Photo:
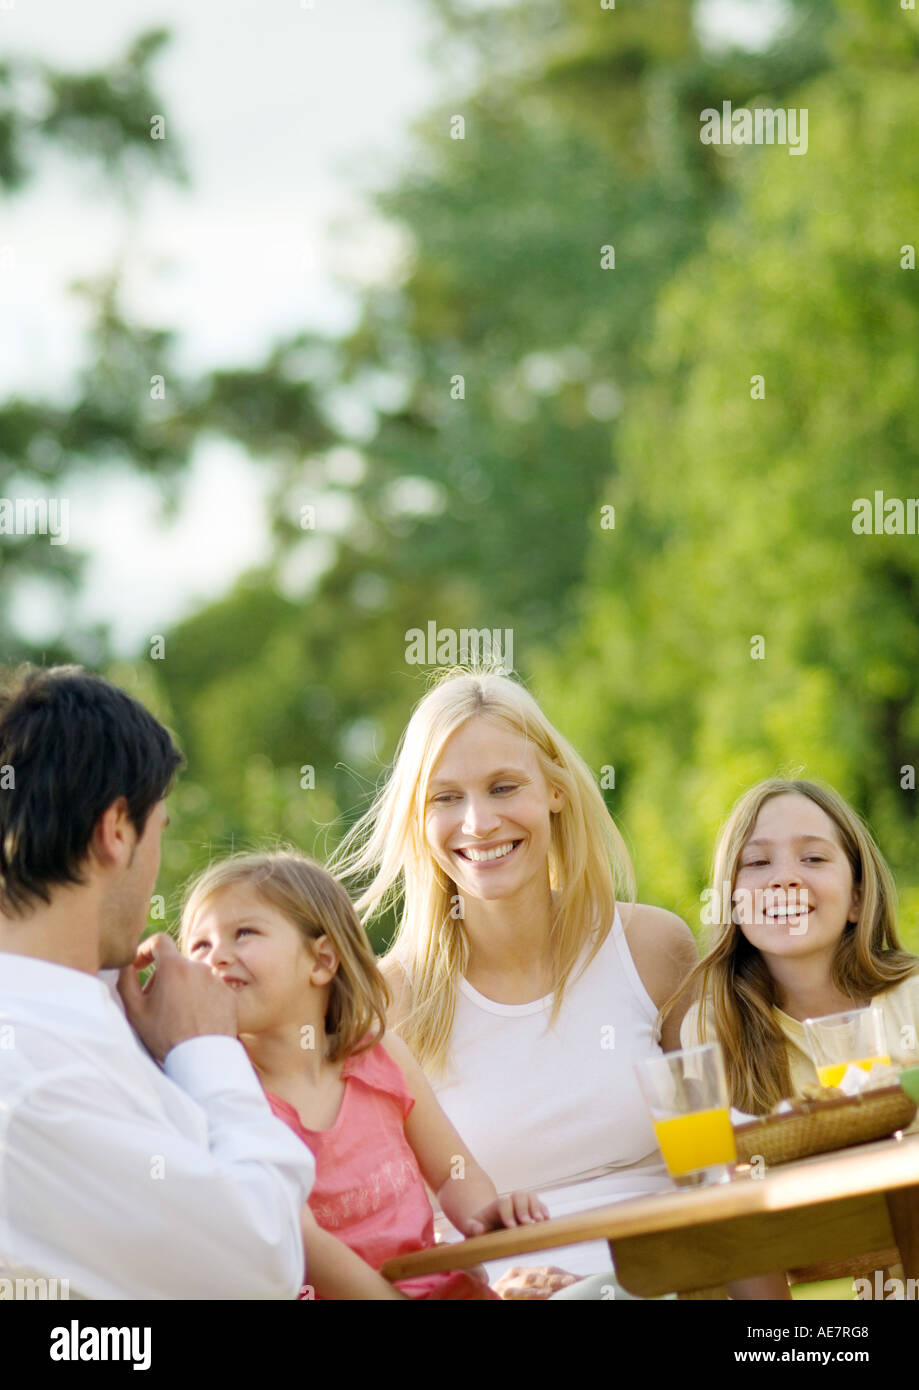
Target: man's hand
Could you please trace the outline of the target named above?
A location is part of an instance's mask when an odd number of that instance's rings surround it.
[[[503,1275],[494,1285],[494,1290],[505,1300],[540,1300],[547,1299],[559,1290],[579,1281],[579,1276],[571,1274],[557,1267],[526,1267],[514,1266]]]
[[[206,1035],[237,1035],[236,1001],[231,990],[213,975],[206,965],[182,957],[169,935],[158,933],[140,943],[133,965],[124,967],[119,973],[118,990],[124,1002],[127,1018],[154,1059],[161,1064],[171,1049],[189,1038]],[[156,970],[142,989],[136,972],[152,965]]]
[[[526,1191],[514,1191],[506,1196],[495,1199],[466,1220],[461,1232],[469,1238],[494,1230],[542,1221],[549,1219],[549,1212],[536,1194]]]

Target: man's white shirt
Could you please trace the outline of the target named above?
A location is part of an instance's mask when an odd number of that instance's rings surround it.
[[[161,1070],[141,1045],[102,978],[42,960],[0,952],[0,1278],[24,1274],[69,1281],[71,1296],[98,1299],[295,1299],[305,1275],[299,1212],[313,1185],[316,1165],[309,1150],[272,1112],[241,1043],[226,1036],[199,1036],[171,1049]]]

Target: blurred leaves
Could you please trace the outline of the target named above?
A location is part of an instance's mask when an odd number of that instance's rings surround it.
[[[76,74],[46,68],[41,72],[47,88],[48,110],[36,126],[36,134],[79,156],[90,153],[101,162],[108,177],[126,189],[153,168],[183,182],[188,180],[178,141],[170,128],[169,138],[151,138],[152,120],[164,116],[163,106],[152,87],[149,68],[169,39],[168,30],[158,29],[138,36],[119,62],[105,70]]]
[[[593,768],[616,767],[609,802],[636,856],[641,896],[681,911],[694,925],[715,833],[733,798],[756,778],[802,767],[833,782],[867,814],[900,878],[912,946],[919,947],[916,792],[900,788],[900,767],[919,763],[919,538],[852,534],[855,497],[916,495],[915,343],[919,340],[919,280],[900,266],[900,246],[915,243],[917,15],[868,0],[793,0],[790,23],[765,49],[703,48],[688,0],[635,0],[614,10],[562,0],[492,5],[430,0],[440,25],[436,60],[455,75],[449,99],[419,122],[403,174],[373,210],[400,230],[403,253],[387,276],[368,277],[355,329],[333,343],[303,327],[256,364],[183,379],[171,330],[129,323],[119,305],[118,278],[85,289],[94,307],[85,368],[68,403],[13,399],[0,403],[0,481],[49,480],[114,459],[175,490],[198,440],[215,433],[238,442],[271,477],[272,561],[171,630],[165,660],[120,665],[173,724],[188,755],[163,856],[167,891],[213,853],[278,837],[323,856],[379,780],[426,678],[404,660],[408,628],[513,628],[516,664]],[[0,183],[21,188],[40,142],[94,158],[129,203],[147,170],[181,177],[174,139],[150,141],[150,116],[163,113],[148,74],[165,36],[148,33],[108,72],[71,75],[0,64]],[[810,150],[702,146],[699,112],[722,103],[807,108]],[[25,541],[3,546],[3,579],[68,563]],[[157,372],[170,382],[165,401],[150,398]],[[28,77],[43,99],[16,104]],[[601,529],[601,507],[615,506],[615,529]],[[754,374],[765,378],[765,399],[750,397]],[[615,248],[615,269],[601,268],[602,247]],[[754,636],[765,638],[765,660],[750,655]],[[455,115],[465,120],[464,139],[450,138]]]
[[[914,675],[919,663],[919,542],[915,536],[852,534],[852,502],[881,488],[887,497],[915,497],[919,423],[913,375],[903,367],[904,346],[919,340],[919,287],[914,273],[900,269],[900,245],[916,233],[911,198],[919,173],[913,129],[917,113],[915,77],[878,64],[877,53],[859,64],[857,85],[828,72],[798,91],[794,103],[810,110],[810,154],[795,161],[782,148],[754,150],[737,173],[738,204],[711,225],[707,247],[660,295],[654,339],[647,350],[648,379],[626,410],[620,435],[617,529],[594,538],[581,618],[563,653],[549,654],[540,666],[541,683],[553,692],[564,724],[577,727],[584,703],[560,673],[573,667],[609,719],[591,716],[588,740],[596,763],[623,763],[615,804],[628,823],[654,806],[663,823],[639,851],[646,894],[671,889],[679,865],[683,903],[694,904],[717,825],[735,796],[755,778],[797,765],[836,784],[867,815],[908,893],[916,883],[916,791],[901,786],[901,769],[917,765],[919,712]],[[765,378],[765,400],[751,398],[752,375]],[[765,660],[751,658],[751,638],[765,637]],[[919,943],[916,919],[908,925],[913,947]]]

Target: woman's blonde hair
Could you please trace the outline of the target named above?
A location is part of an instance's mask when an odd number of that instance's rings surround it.
[[[356,905],[366,922],[401,900],[401,916],[389,954],[403,966],[411,989],[412,1010],[399,1030],[422,1064],[436,1074],[443,1074],[454,1020],[458,982],[466,970],[470,953],[455,886],[439,869],[426,843],[425,818],[429,781],[449,739],[472,717],[481,717],[528,740],[548,784],[564,793],[563,807],[552,813],[548,873],[554,899],[551,941],[554,999],[549,1024],[557,1019],[564,991],[586,945],[591,944],[585,967],[605,939],[613,920],[618,894],[634,901],[634,877],[628,852],[607,810],[594,777],[575,749],[552,727],[531,695],[515,680],[491,670],[456,668],[443,673],[416,707],[400,741],[391,775],[368,813],[358,822],[334,855],[331,866],[346,878],[373,876]]]
[[[689,992],[700,988],[699,1037],[717,1036],[724,1052],[733,1104],[748,1113],[764,1114],[793,1092],[785,1037],[774,1016],[775,984],[762,956],[733,921],[733,898],[741,855],[764,804],[776,796],[797,792],[815,802],[832,821],[860,892],[858,920],[845,926],[832,962],[832,984],[854,1000],[870,998],[893,987],[917,968],[919,961],[902,949],[897,933],[895,885],[889,869],[868,828],[852,807],[830,786],[812,780],[773,778],[758,783],[737,801],[721,831],[715,850],[711,896],[718,907],[713,922],[711,947],[673,999],[666,1001],[662,1015]],[[720,904],[728,908],[726,922]]]
[[[215,895],[242,884],[251,888],[268,904],[274,907],[299,931],[307,948],[321,936],[327,936],[341,962],[330,983],[325,1020],[328,1060],[335,1061],[368,1048],[383,1036],[390,996],[370,944],[345,889],[323,867],[299,853],[287,850],[237,854],[213,864],[189,885],[183,906],[178,944],[185,950],[196,913]]]

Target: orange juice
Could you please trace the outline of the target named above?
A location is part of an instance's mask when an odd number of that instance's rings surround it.
[[[655,1133],[670,1176],[679,1176],[716,1165],[736,1162],[736,1147],[728,1108],[704,1110],[654,1122]]]
[[[858,1059],[850,1061],[825,1065],[817,1068],[818,1078],[821,1086],[834,1087],[838,1085],[849,1066],[856,1066],[869,1073],[874,1065],[891,1065],[890,1055],[884,1055]]]

